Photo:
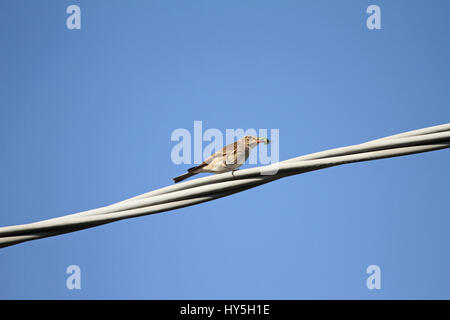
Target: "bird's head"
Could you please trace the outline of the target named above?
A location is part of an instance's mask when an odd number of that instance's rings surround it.
[[[271,142],[266,138],[259,138],[255,136],[245,136],[244,138],[247,145],[252,148],[256,146],[257,144],[262,143],[267,144]]]

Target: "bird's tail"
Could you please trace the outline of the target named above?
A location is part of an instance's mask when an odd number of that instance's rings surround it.
[[[174,182],[177,183],[182,181],[196,174],[197,174],[197,172],[189,171],[186,173],[181,175],[174,178],[173,179]]]
[[[187,170],[188,172],[182,175],[178,176],[174,178],[173,179],[174,182],[177,183],[186,179],[200,172],[197,170],[201,169],[207,165],[209,163],[204,162],[199,165],[194,167],[192,167]]]

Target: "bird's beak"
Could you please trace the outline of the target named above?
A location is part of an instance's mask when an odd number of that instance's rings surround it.
[[[266,138],[258,138],[258,143],[262,143],[266,144],[266,145],[270,143],[270,140]]]

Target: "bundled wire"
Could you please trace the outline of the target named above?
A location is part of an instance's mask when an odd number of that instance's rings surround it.
[[[371,141],[361,144],[333,149],[301,156],[269,165],[219,174],[201,178],[165,187],[104,207],[32,223],[0,228],[0,248],[9,246],[23,242],[72,232],[105,224],[124,219],[132,218],[176,209],[197,204],[227,196],[289,176],[345,164],[407,155],[437,150],[450,147],[450,123],[402,133]]]

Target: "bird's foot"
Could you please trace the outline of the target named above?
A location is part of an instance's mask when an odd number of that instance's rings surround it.
[[[234,172],[240,170],[238,169],[234,169],[236,170],[232,170],[231,173],[234,178]]]

